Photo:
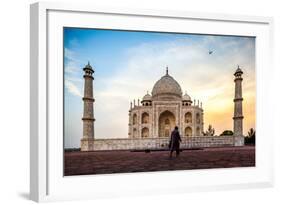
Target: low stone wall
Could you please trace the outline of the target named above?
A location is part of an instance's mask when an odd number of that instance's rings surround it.
[[[143,138],[141,139],[81,139],[81,151],[104,150],[134,150],[155,149],[153,150],[162,149],[168,149],[169,138]],[[203,137],[182,137],[181,148],[190,148],[211,147],[217,147],[234,146],[235,141],[233,136],[205,136]]]

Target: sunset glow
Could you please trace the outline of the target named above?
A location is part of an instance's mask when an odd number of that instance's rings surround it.
[[[165,68],[169,65],[169,73],[180,85],[183,93],[187,92],[192,98],[203,103],[204,115],[204,131],[210,123],[215,129],[215,134],[219,135],[225,130],[233,130],[234,90],[234,73],[238,64],[243,71],[243,95],[244,135],[247,135],[248,130],[255,127],[255,103],[256,93],[255,70],[255,38],[245,37],[201,35],[142,32],[65,28],[64,33],[64,49],[65,103],[64,107],[65,139],[65,147],[78,147],[82,136],[82,116],[83,72],[82,68],[90,61],[95,71],[94,76],[95,120],[95,138],[128,138],[128,112],[130,105],[130,101],[141,99],[147,92],[151,92],[153,86],[165,73]],[[213,53],[209,54],[210,49]]]

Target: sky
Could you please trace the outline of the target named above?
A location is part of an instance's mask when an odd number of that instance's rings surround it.
[[[64,28],[64,132],[65,148],[79,148],[82,135],[83,93],[83,68],[89,61],[94,70],[94,92],[95,138],[128,138],[128,113],[131,101],[141,99],[147,92],[151,93],[154,84],[165,74],[167,65],[169,69],[169,73],[181,86],[183,93],[187,92],[191,97],[203,103],[204,115],[204,130],[211,124],[215,129],[215,134],[219,135],[225,130],[233,130],[233,123],[234,73],[239,65],[243,71],[243,94],[244,134],[247,135],[248,130],[255,127],[255,99],[256,95],[255,68],[255,38],[251,37],[207,35],[130,31]],[[210,56],[209,50],[214,51]]]

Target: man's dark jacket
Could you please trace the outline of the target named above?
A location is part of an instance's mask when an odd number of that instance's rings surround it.
[[[181,138],[178,131],[177,130],[173,130],[171,134],[171,140],[170,138],[171,142],[170,140],[171,145],[170,148],[171,150],[175,150],[179,149],[181,140]]]

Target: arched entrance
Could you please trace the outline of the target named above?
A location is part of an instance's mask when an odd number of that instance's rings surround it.
[[[159,131],[158,133],[159,137],[169,137],[171,133],[175,126],[175,117],[173,113],[169,111],[165,111],[161,113],[159,117]]]

